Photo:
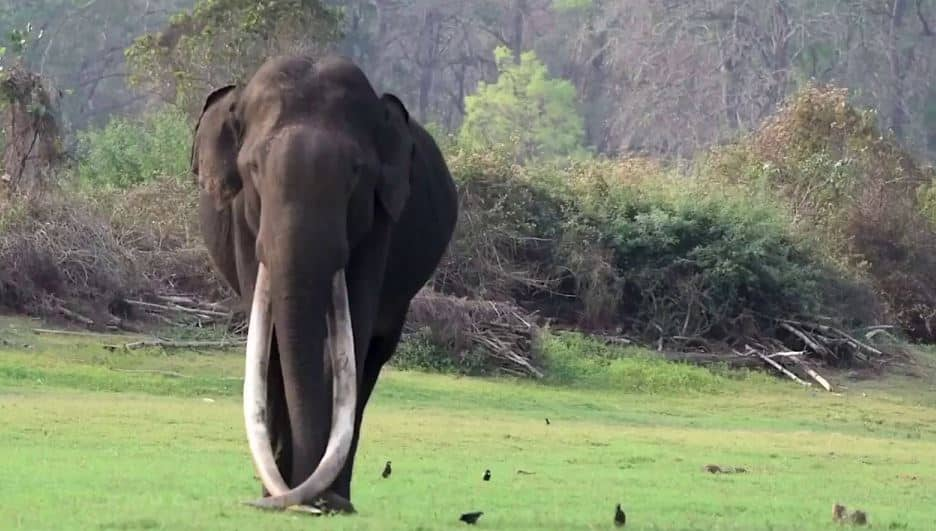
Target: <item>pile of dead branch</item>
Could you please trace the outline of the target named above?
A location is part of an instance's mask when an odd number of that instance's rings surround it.
[[[56,194],[48,194],[36,199],[19,198],[4,201],[0,215],[0,307],[32,315],[60,315],[86,324],[120,321],[120,316],[113,315],[114,304],[128,294],[143,288],[132,257],[119,243],[108,225],[92,213],[86,203],[76,199],[67,200]]]
[[[427,333],[433,344],[457,360],[471,353],[483,355],[486,372],[540,378],[544,375],[534,355],[533,347],[538,330],[535,314],[530,313],[511,303],[475,300],[443,295],[424,289],[412,300],[405,333]]]
[[[104,190],[89,194],[69,188],[54,188],[34,197],[23,195],[0,198],[0,308],[34,316],[62,318],[91,329],[137,329],[145,323],[205,327],[232,319],[229,312],[204,301],[220,301],[232,295],[212,268],[198,229],[194,190],[191,185],[172,179],[161,179],[127,190]]]
[[[762,367],[805,386],[818,385],[829,392],[833,391],[832,384],[820,372],[829,368],[842,368],[865,369],[877,373],[890,365],[899,364],[909,360],[898,339],[890,333],[895,329],[890,325],[868,326],[849,332],[836,323],[804,320],[780,319],[775,322],[776,330],[771,334],[737,339],[732,343],[710,343],[699,339],[681,338],[681,352],[677,357],[683,361],[707,363],[720,360],[731,366]]]
[[[142,314],[150,319],[172,327],[186,327],[203,328],[221,325],[227,328],[229,332],[236,334],[246,334],[246,317],[242,313],[233,311],[232,306],[223,302],[212,302],[202,301],[191,295],[166,295],[154,294],[142,299],[127,299],[122,302],[133,308],[138,315]]]

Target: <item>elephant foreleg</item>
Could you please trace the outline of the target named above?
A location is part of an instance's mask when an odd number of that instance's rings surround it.
[[[378,380],[381,369],[393,354],[401,336],[406,314],[405,309],[399,317],[395,318],[393,325],[371,340],[369,345],[359,389],[354,433],[351,446],[350,455],[355,456],[360,438],[364,411]],[[353,472],[354,460],[349,459],[335,483],[335,492],[341,496],[350,499],[350,485]]]

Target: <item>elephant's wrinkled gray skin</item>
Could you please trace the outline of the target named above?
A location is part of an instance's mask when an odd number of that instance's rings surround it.
[[[244,87],[224,87],[209,95],[195,132],[191,164],[200,186],[200,218],[204,239],[216,268],[250,308],[260,259],[269,273],[273,329],[266,416],[281,476],[290,489],[303,482],[316,468],[323,455],[331,427],[332,375],[323,352],[326,310],[330,307],[331,279],[338,270],[344,268],[353,333],[358,386],[353,440],[343,469],[328,489],[300,502],[309,505],[324,497],[332,508],[351,510],[350,484],[363,412],[381,370],[396,348],[411,299],[432,275],[450,241],[457,217],[457,199],[454,183],[436,142],[408,114],[400,100],[387,93],[379,98],[362,72],[352,62],[337,56],[315,61],[302,55],[268,59]]]

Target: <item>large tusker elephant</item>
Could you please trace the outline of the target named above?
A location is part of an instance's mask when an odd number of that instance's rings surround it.
[[[303,56],[271,58],[261,66],[245,86],[229,86],[213,91],[207,99],[195,130],[191,164],[200,186],[200,219],[204,239],[216,268],[250,309],[243,409],[251,453],[266,496],[254,504],[271,509],[323,503],[331,509],[352,511],[350,485],[363,412],[383,366],[397,346],[411,299],[433,274],[451,238],[457,218],[456,189],[440,150],[430,135],[410,117],[400,100],[389,93],[379,97],[361,70],[346,58],[332,56],[316,60]]]

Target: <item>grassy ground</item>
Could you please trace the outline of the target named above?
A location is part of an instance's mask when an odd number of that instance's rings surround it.
[[[836,501],[866,510],[876,529],[936,529],[936,389],[931,378],[853,383],[838,397],[759,377],[729,377],[642,360],[617,372],[619,380],[597,390],[389,371],[382,380],[367,415],[353,488],[359,515],[324,519],[291,514],[259,512],[238,503],[259,495],[246,446],[239,403],[241,356],[235,353],[107,352],[101,345],[115,340],[33,335],[28,321],[6,320],[0,330],[0,458],[0,529],[456,529],[460,512],[484,510],[478,529],[611,529],[614,504],[621,501],[628,514],[628,529],[831,530],[831,505]],[[745,467],[746,474],[714,475],[701,471],[707,463]],[[389,480],[378,475],[389,458],[395,471]],[[663,382],[655,386],[635,386],[628,377]],[[492,470],[492,482],[480,481],[484,469]]]

